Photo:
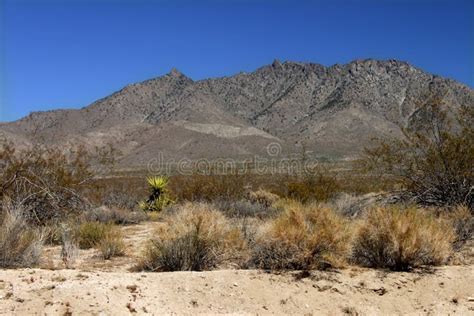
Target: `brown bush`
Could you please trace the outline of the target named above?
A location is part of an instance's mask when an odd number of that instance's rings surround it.
[[[246,180],[244,175],[235,175],[231,174],[227,175],[207,175],[196,174],[192,175],[171,177],[169,185],[174,199],[180,201],[211,201],[219,199],[235,200],[243,198],[245,194]]]
[[[336,175],[331,173],[327,170],[319,168],[313,172],[305,174],[301,180],[291,181],[287,183],[288,193],[287,197],[300,201],[304,203],[312,201],[326,201],[335,196],[339,192],[341,191],[340,184],[338,183]]]
[[[86,211],[81,214],[82,219],[89,222],[93,222],[97,221],[105,224],[110,223],[118,225],[126,225],[137,224],[143,221],[147,220],[147,215],[142,211],[132,211],[132,210],[115,207],[110,208],[106,206],[101,206],[103,207],[94,208]]]
[[[474,109],[471,105],[462,107],[456,121],[449,117],[440,100],[436,99],[428,102],[418,113],[426,124],[420,126],[415,130],[405,130],[405,140],[381,140],[378,145],[373,148],[367,149],[364,163],[367,170],[379,172],[384,175],[390,175],[398,179],[403,185],[403,196],[412,199],[419,204],[441,206],[445,205],[452,206],[460,204],[467,205],[472,211],[474,207],[474,169],[472,163],[474,155]]]
[[[53,220],[65,219],[72,212],[84,209],[87,203],[79,193],[80,188],[92,175],[89,169],[88,156],[82,148],[65,154],[59,150],[38,146],[18,152],[11,143],[3,143],[0,153],[0,201],[8,198],[15,204],[22,205],[27,220],[43,225]]]
[[[330,267],[335,267],[343,265],[349,252],[351,235],[349,226],[345,220],[330,209],[315,205],[303,206],[299,203],[288,201],[287,206],[287,211],[281,214],[278,218],[271,222],[258,238],[252,252],[252,262],[256,267],[273,270],[284,269],[294,269],[298,270],[313,269],[320,269]]]
[[[465,243],[473,238],[474,232],[474,216],[471,212],[468,207],[461,205],[449,210],[443,214],[446,219],[450,221],[453,227],[455,233],[454,248],[455,250],[459,250]]]
[[[239,230],[230,226],[228,220],[219,212],[213,209],[211,205],[203,203],[186,203],[175,213],[166,218],[167,225],[158,231],[158,237],[151,241],[145,252],[145,256],[138,266],[138,270],[161,271],[182,271],[186,270],[199,271],[212,269],[231,260],[237,261],[245,245]]]
[[[104,237],[98,242],[97,247],[101,254],[104,259],[107,260],[111,259],[112,257],[123,256],[125,253],[125,244],[123,240],[123,237],[120,230],[116,229],[112,229],[106,232]]]
[[[368,212],[356,235],[353,248],[353,258],[356,263],[371,267],[387,268],[399,271],[404,271],[425,265],[438,265],[444,263],[450,256],[454,239],[454,233],[448,222],[434,217],[431,213],[415,208],[402,209],[398,206],[388,208],[375,208]]]
[[[261,189],[260,189],[256,191],[252,191],[248,193],[247,198],[250,202],[254,204],[258,204],[265,208],[269,208],[273,206],[279,199],[279,196],[268,191]]]
[[[33,228],[28,225],[24,218],[21,210],[9,208],[10,209],[5,209],[0,219],[0,267],[4,268],[31,267],[38,264],[42,249],[43,243],[42,234],[38,230]]]

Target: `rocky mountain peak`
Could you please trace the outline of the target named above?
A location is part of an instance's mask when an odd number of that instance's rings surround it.
[[[131,85],[82,109],[55,111],[33,114],[26,119],[0,125],[0,135],[4,134],[12,140],[19,139],[24,143],[40,140],[50,144],[81,144],[92,148],[112,144],[123,153],[122,163],[143,165],[160,153],[179,158],[243,157],[264,154],[269,141],[277,142],[288,152],[300,152],[294,145],[304,143],[313,155],[339,158],[354,157],[370,143],[373,137],[403,137],[402,129],[409,127],[420,106],[436,94],[443,95],[444,103],[454,108],[464,105],[474,105],[474,90],[457,82],[427,73],[405,62],[394,60],[361,59],[344,64],[327,67],[319,64],[286,61],[282,62],[276,59],[270,64],[248,73],[219,78],[194,81],[175,68],[164,76]]]

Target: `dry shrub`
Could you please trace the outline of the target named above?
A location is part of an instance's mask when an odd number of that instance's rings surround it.
[[[38,230],[33,228],[28,225],[24,218],[21,210],[15,209],[5,209],[0,219],[0,267],[4,268],[15,267],[31,267],[38,264],[42,249],[43,243],[42,234]]]
[[[238,260],[242,250],[246,246],[239,230],[230,226],[229,221],[209,204],[201,203],[186,203],[175,213],[166,218],[167,224],[158,231],[158,237],[151,241],[145,252],[145,256],[137,269],[153,271],[199,271],[212,269],[231,260]]]
[[[308,173],[300,180],[290,181],[287,183],[288,197],[300,201],[304,203],[314,201],[319,201],[324,202],[334,197],[341,189],[340,185],[335,174],[330,173],[328,170],[318,169],[312,173]]]
[[[393,176],[403,184],[402,196],[423,205],[448,206],[454,206],[460,204],[467,205],[472,211],[474,207],[474,170],[472,162],[474,155],[474,106],[461,106],[455,121],[450,117],[441,98],[435,98],[419,109],[413,119],[419,119],[420,127],[404,130],[405,139],[380,140],[377,146],[366,150],[366,155],[364,163],[367,170],[376,171],[383,175]]]
[[[112,257],[123,256],[125,253],[125,244],[123,240],[123,235],[119,229],[112,229],[109,231],[107,231],[105,235],[100,241],[97,245],[97,247],[101,254],[104,259],[107,260],[111,259]]]
[[[438,265],[446,262],[452,251],[452,243],[455,237],[453,230],[447,221],[435,218],[431,213],[415,208],[402,209],[399,207],[392,207],[388,208],[376,208],[369,210],[356,235],[353,248],[353,259],[357,263],[370,267],[388,268],[392,270],[404,271],[425,265]]]
[[[252,217],[262,219],[274,218],[276,216],[282,211],[282,208],[277,206],[277,204],[271,204],[266,202],[262,203],[256,202],[252,202],[248,200],[231,200],[221,199],[213,202],[213,205],[226,216],[230,218],[243,218]]]
[[[258,190],[253,192],[249,192],[247,198],[251,203],[261,205],[262,207],[269,208],[273,206],[279,199],[279,196],[268,191],[261,189]]]
[[[80,249],[87,249],[95,247],[97,245],[105,238],[112,228],[112,225],[108,224],[104,224],[99,222],[85,222],[80,224],[75,234],[75,238],[78,242]]]
[[[456,207],[445,215],[445,218],[449,220],[452,224],[456,237],[454,243],[454,249],[459,250],[465,243],[473,238],[474,230],[474,217],[469,208],[463,205],[461,205]]]
[[[218,175],[192,174],[194,175],[171,177],[169,185],[174,199],[181,201],[212,201],[220,199],[235,200],[244,198],[245,194],[245,189],[249,179],[244,175],[236,175],[234,174]]]
[[[273,270],[288,269],[304,270],[309,269],[318,269],[342,266],[350,250],[351,233],[348,224],[344,219],[328,208],[312,205],[304,206],[294,202],[287,202],[287,211],[283,213],[266,227],[258,238],[253,249],[252,262],[256,267]]]
[[[61,230],[61,239],[60,237],[61,245],[61,259],[64,265],[67,269],[72,268],[77,258],[78,254],[78,246],[74,238],[73,232],[71,228],[67,225],[62,225]]]
[[[130,211],[139,209],[137,207],[138,197],[134,197],[130,192],[125,192],[117,190],[113,190],[106,193],[102,200],[103,205],[112,208],[124,209]]]
[[[0,149],[0,199],[10,198],[14,203],[22,205],[28,221],[38,224],[46,224],[53,220],[63,219],[75,211],[83,210],[89,203],[81,196],[80,191],[83,186],[92,176],[89,163],[89,156],[82,147],[64,154],[61,150],[37,146],[20,151],[10,143],[4,143]]]
[[[126,225],[137,224],[147,219],[147,215],[142,211],[132,211],[128,209],[113,207],[102,206],[102,207],[95,208],[87,211],[82,214],[82,216],[85,221],[93,222],[95,221],[103,223],[110,223],[120,225]]]

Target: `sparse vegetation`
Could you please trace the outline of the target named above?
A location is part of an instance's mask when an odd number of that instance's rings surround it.
[[[252,252],[252,263],[259,268],[274,270],[287,269],[305,270],[310,269],[322,269],[330,267],[338,267],[343,265],[350,250],[351,233],[348,222],[328,208],[315,205],[305,206],[295,202],[290,202],[287,210],[269,224],[258,238]]]
[[[241,250],[246,247],[238,229],[231,227],[227,219],[210,205],[203,203],[186,203],[175,213],[166,220],[168,225],[157,232],[157,238],[153,239],[147,248],[143,259],[138,268],[151,271],[182,271],[186,270],[199,271],[213,269],[230,259],[236,259],[242,254]]]
[[[78,246],[74,238],[72,229],[67,225],[63,225],[61,229],[61,259],[64,265],[67,269],[72,268],[78,256]]]
[[[356,263],[369,267],[384,268],[400,271],[404,271],[425,265],[438,265],[446,262],[452,251],[452,243],[455,237],[453,230],[447,221],[435,217],[430,213],[413,207],[405,209],[398,207],[390,207],[388,208],[374,208],[367,213],[359,228],[355,238],[353,249],[353,258]]]
[[[474,234],[474,216],[471,212],[468,207],[462,205],[455,208],[446,212],[445,217],[451,222],[455,232],[454,249],[458,250],[468,241],[472,239]]]
[[[288,197],[303,202],[319,201],[324,202],[335,196],[339,192],[341,191],[340,185],[337,180],[336,174],[333,174],[328,171],[321,168],[318,168],[312,172],[304,174],[301,180],[291,181],[287,184],[288,188]]]
[[[4,210],[0,218],[0,268],[34,267],[39,261],[43,244],[43,236],[39,230],[28,226],[26,220],[24,219],[22,210],[13,208],[9,208]]]
[[[135,211],[122,208],[114,207],[110,208],[106,206],[102,206],[100,207],[91,209],[86,211],[82,214],[82,218],[86,221],[93,222],[95,221],[106,224],[109,223],[119,225],[124,225],[137,224],[147,219],[147,215],[142,211]]]
[[[78,242],[79,247],[82,249],[87,249],[92,248],[96,246],[105,238],[112,228],[111,224],[105,224],[98,222],[85,222],[80,224],[78,228],[77,227],[76,237],[75,237]]]
[[[54,149],[38,146],[20,151],[16,150],[12,144],[4,142],[0,151],[0,201],[8,199],[14,204],[22,207],[27,220],[32,223],[44,225],[52,221],[58,221],[66,218],[73,213],[86,208],[88,203],[79,192],[81,188],[92,176],[89,166],[89,156],[83,148],[72,150],[66,154]]]
[[[111,259],[112,257],[123,256],[125,253],[125,245],[123,239],[122,233],[117,229],[111,229],[105,233],[105,236],[98,242],[97,247],[101,254],[104,259],[107,260]]]
[[[421,204],[438,206],[463,204],[468,206],[472,212],[474,208],[474,170],[473,166],[474,148],[474,108],[470,106],[462,107],[456,119],[451,118],[446,111],[440,99],[430,100],[417,114],[424,117],[426,123],[415,130],[405,130],[405,140],[381,140],[378,146],[366,150],[365,166],[370,170],[379,172],[383,175],[390,175],[398,179],[403,185],[403,196]]]

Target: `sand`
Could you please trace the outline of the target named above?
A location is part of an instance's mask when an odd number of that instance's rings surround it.
[[[474,315],[474,265],[470,262],[459,265],[438,267],[433,269],[402,273],[352,267],[336,271],[313,271],[308,276],[295,271],[279,274],[253,270],[222,270],[202,272],[138,273],[128,272],[137,260],[146,242],[161,222],[148,222],[138,225],[123,227],[127,249],[126,256],[106,261],[99,257],[96,249],[82,250],[73,269],[64,269],[59,258],[60,246],[45,248],[42,268],[34,269],[0,270],[0,315],[164,315],[229,314],[248,315],[287,314],[312,315]],[[472,246],[467,256],[472,258]]]

